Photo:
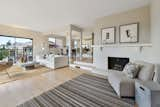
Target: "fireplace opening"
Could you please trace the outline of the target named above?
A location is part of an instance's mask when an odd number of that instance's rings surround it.
[[[129,63],[129,58],[113,57],[108,57],[108,69],[110,70],[114,70],[123,71],[124,68],[127,63]]]

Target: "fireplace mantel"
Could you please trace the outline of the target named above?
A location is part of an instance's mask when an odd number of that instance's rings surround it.
[[[93,48],[98,48],[111,47],[152,47],[152,44],[148,43],[149,44],[113,44],[99,45],[92,45]]]
[[[100,48],[102,52],[103,48],[111,47],[115,48],[124,47],[135,47],[139,48],[140,53],[144,47],[152,47],[152,44],[148,43],[149,44],[113,44],[99,45],[92,45],[92,48]]]

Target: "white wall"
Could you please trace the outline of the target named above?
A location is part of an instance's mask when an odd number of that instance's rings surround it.
[[[136,47],[111,47],[107,47],[102,50],[102,52],[99,48],[95,48],[94,51],[94,63],[97,68],[107,70],[108,66],[107,59],[108,56],[123,57],[128,57],[132,60],[130,61],[137,60],[142,60],[155,63],[160,63],[160,11],[159,13],[160,7],[160,0],[152,0],[151,5],[147,7],[143,7],[138,9],[132,10],[115,15],[108,16],[98,19],[96,23],[95,30],[95,44],[101,44],[101,28],[116,26],[118,30],[118,27],[119,25],[124,24],[136,22],[139,22],[140,24],[140,42],[138,43],[152,43],[153,46],[151,47],[144,47],[140,52],[140,49]],[[116,38],[117,38],[116,42],[118,45],[119,35],[119,31],[117,31],[116,35],[117,34]]]
[[[150,10],[149,6],[145,6],[145,7],[140,8],[121,13],[119,14],[108,16],[101,18],[97,19],[95,29],[95,43],[96,45],[101,44],[101,29],[104,28],[116,26],[116,44],[119,44],[119,26],[125,24],[133,23],[138,22],[140,23],[139,43],[150,43]],[[142,53],[139,48],[135,47],[106,47],[101,50],[99,48],[95,48],[94,51],[94,63],[97,68],[107,70],[108,66],[108,59],[107,61],[108,56],[115,57],[128,57],[132,60],[134,60],[141,59],[141,55]]]
[[[151,11],[150,9],[151,13],[151,40],[153,47],[151,48],[147,48],[143,51],[143,55],[144,55],[146,60],[156,63],[160,63],[160,0],[152,0],[151,5]]]
[[[150,11],[151,21],[150,19],[151,27],[151,42],[153,46],[149,48],[148,46],[148,48],[144,48],[141,54],[140,55],[140,59],[151,62],[155,63],[159,63],[160,65],[160,11],[159,13],[160,7],[160,0],[152,0],[151,3],[150,7]]]
[[[13,36],[17,37],[32,38],[33,40],[33,53],[34,59],[36,55],[45,55],[43,54],[48,53],[49,48],[48,43],[48,37],[43,35],[42,33],[30,30],[24,29],[13,27],[2,25],[0,25],[0,35]],[[44,48],[43,52],[42,49],[42,48]]]

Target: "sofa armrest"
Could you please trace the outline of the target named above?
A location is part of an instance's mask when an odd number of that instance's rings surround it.
[[[135,95],[135,79],[128,78],[123,72],[115,71],[111,72],[109,72],[108,75],[108,80],[111,85],[117,94],[121,97],[134,97]]]

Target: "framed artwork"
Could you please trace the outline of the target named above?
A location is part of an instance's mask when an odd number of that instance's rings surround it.
[[[131,23],[133,24],[122,25],[119,27],[120,35],[120,43],[137,43],[139,40],[139,23]]]
[[[111,44],[115,43],[115,36],[116,28],[114,27],[108,27],[110,28],[105,28],[101,30],[101,32],[102,44]]]

